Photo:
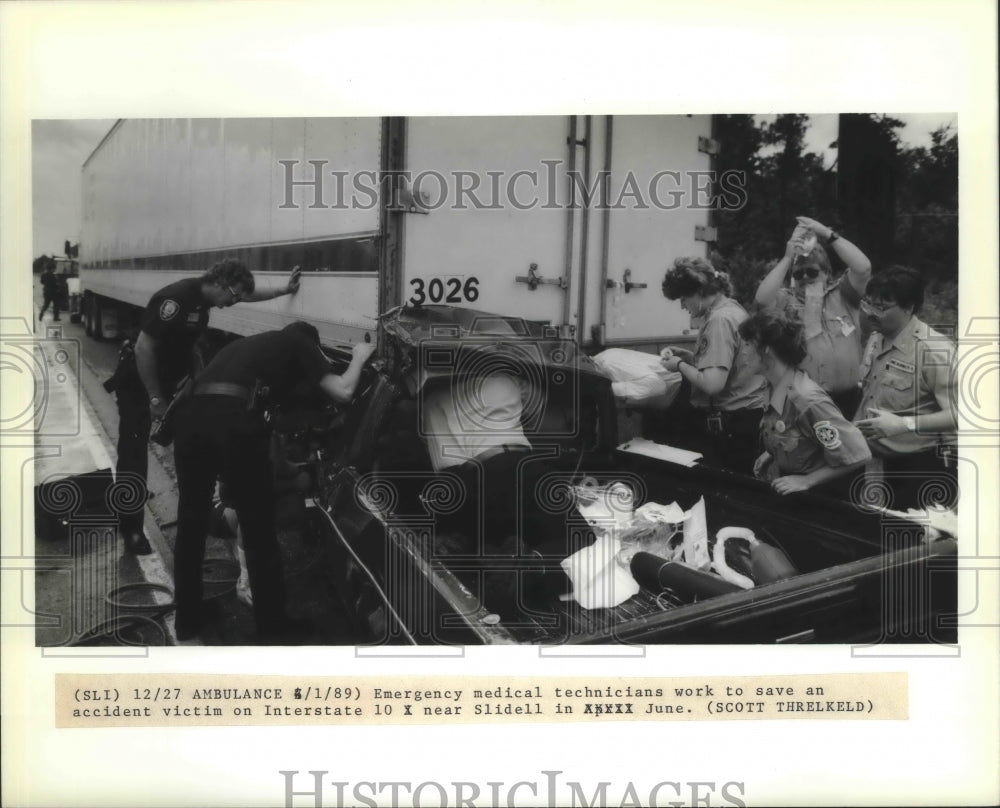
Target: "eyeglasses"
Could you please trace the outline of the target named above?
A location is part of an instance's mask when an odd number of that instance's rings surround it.
[[[798,267],[792,270],[791,276],[795,281],[802,280],[803,277],[807,277],[811,280],[817,279],[821,271],[817,266],[804,267],[806,268]]]
[[[898,305],[898,303],[892,302],[879,302],[877,303],[868,298],[862,298],[861,303],[862,307],[868,311],[875,313],[882,314],[890,310]]]

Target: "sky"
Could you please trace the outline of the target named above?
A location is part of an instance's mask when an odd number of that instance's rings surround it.
[[[82,191],[81,172],[83,163],[114,124],[114,120],[95,120],[36,120],[32,122],[32,193],[33,255],[64,255],[64,242],[68,240],[75,244],[79,241],[82,221]]]
[[[82,215],[82,196],[81,171],[83,163],[114,124],[114,119],[102,120],[35,120],[32,127],[33,239],[33,255],[63,255],[65,240],[77,243],[80,238]],[[955,114],[892,114],[907,123],[900,133],[903,143],[912,146],[930,146],[930,132],[943,125],[956,124]],[[810,129],[807,139],[809,150],[823,154],[827,166],[833,162],[836,152],[828,147],[837,138],[837,116],[833,114],[810,115]],[[771,120],[774,116],[758,116],[760,120]]]

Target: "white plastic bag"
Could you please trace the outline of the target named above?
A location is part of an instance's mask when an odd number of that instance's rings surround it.
[[[663,409],[669,407],[678,393],[682,381],[679,373],[666,370],[657,355],[626,349],[610,348],[594,356],[593,361],[611,378],[613,394],[628,405]]]

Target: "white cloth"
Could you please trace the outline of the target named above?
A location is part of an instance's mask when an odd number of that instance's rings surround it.
[[[521,423],[523,405],[521,387],[515,378],[502,372],[481,377],[465,377],[454,380],[450,385],[434,386],[425,392],[422,402],[421,417],[423,433],[427,441],[431,461],[436,471],[462,464],[499,445],[517,445],[530,447],[530,443],[524,435]]]

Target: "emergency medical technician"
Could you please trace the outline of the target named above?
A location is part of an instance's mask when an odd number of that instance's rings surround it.
[[[806,357],[807,350],[802,323],[777,312],[766,311],[756,313],[739,325],[739,333],[755,350],[759,370],[768,382],[769,402],[761,421],[761,435],[764,451],[754,464],[754,476],[770,482],[775,491],[783,495],[815,489],[820,493],[845,497],[849,490],[849,475],[872,457],[867,442],[855,425],[846,419],[827,393],[799,366]]]
[[[860,400],[859,371],[862,349],[860,302],[871,274],[871,263],[861,250],[827,226],[807,217],[797,217],[798,225],[786,245],[785,254],[758,286],[755,302],[764,307],[771,307],[802,320],[808,353],[802,365],[807,372],[832,398],[845,416],[852,417]],[[832,279],[831,264],[824,245],[835,253],[847,266],[846,272],[837,280]],[[782,284],[791,269],[791,286],[783,288]]]
[[[955,504],[931,502],[933,493],[955,488],[956,407],[955,348],[951,341],[928,326],[915,315],[923,303],[924,283],[920,273],[907,267],[893,266],[875,275],[869,283],[862,306],[874,330],[865,350],[862,364],[863,394],[855,422],[867,439],[874,456],[881,461],[894,500],[889,506],[895,509],[924,508],[930,504]]]
[[[700,257],[677,258],[663,280],[663,293],[670,300],[680,300],[682,306],[700,326],[695,351],[691,352],[677,348],[663,351],[663,365],[667,370],[679,372],[691,387],[690,402],[693,408],[687,424],[687,433],[691,440],[688,447],[701,452],[706,463],[749,475],[757,453],[758,429],[765,402],[764,393],[765,381],[755,370],[737,328],[749,315],[731,296],[732,290],[728,275],[715,269],[710,262]]]
[[[210,307],[226,308],[242,301],[251,302],[267,300],[297,291],[299,285],[298,268],[294,268],[286,286],[272,290],[256,290],[253,276],[241,260],[225,259],[215,264],[199,278],[182,279],[155,292],[142,314],[139,335],[132,350],[128,344],[122,351],[113,381],[119,413],[117,479],[129,478],[142,485],[137,500],[145,503],[148,466],[148,445],[152,421],[162,418],[179,382],[186,376],[200,369],[195,343],[206,329]],[[127,553],[148,554],[152,550],[143,532],[144,508],[140,506],[135,512],[121,515],[119,526]]]
[[[270,455],[270,430],[264,415],[265,407],[277,405],[301,382],[315,384],[335,402],[349,402],[353,396],[365,361],[371,356],[375,346],[361,343],[354,346],[352,361],[343,375],[333,374],[330,362],[320,349],[318,334],[314,326],[298,321],[279,331],[266,332],[234,341],[221,350],[199,376],[190,397],[180,404],[176,423],[175,460],[179,488],[178,529],[175,553],[176,629],[178,640],[192,639],[204,625],[201,570],[216,481],[220,476],[237,511],[249,576],[256,627],[262,642],[276,644],[295,641],[301,626],[287,617],[281,559],[276,532],[274,477]]]

